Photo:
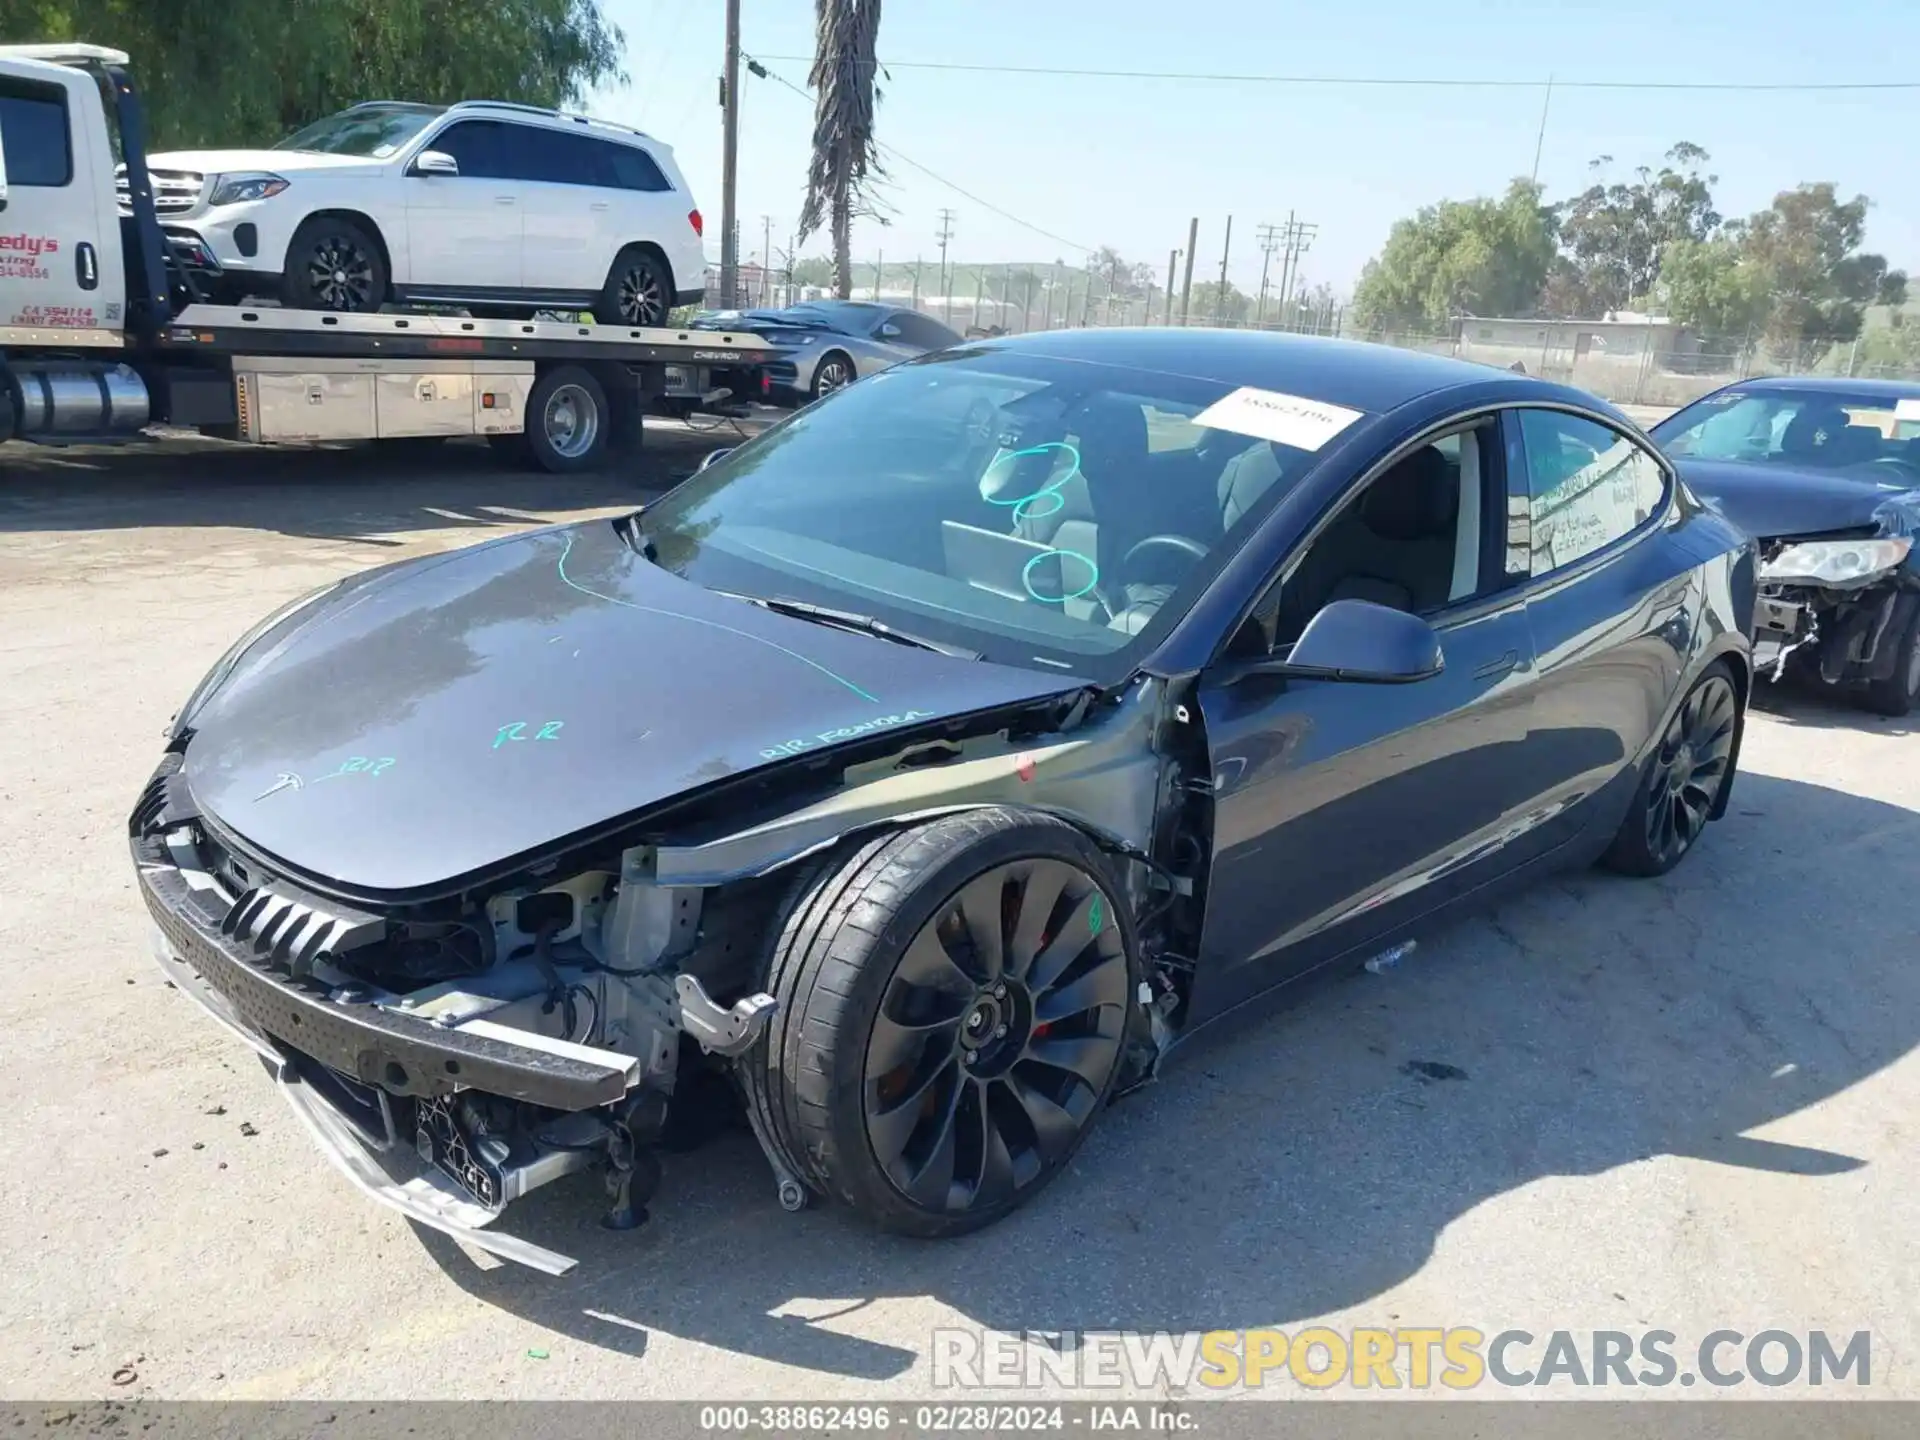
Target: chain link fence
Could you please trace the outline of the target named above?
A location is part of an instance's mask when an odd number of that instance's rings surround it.
[[[1364,331],[1337,299],[1300,296],[1290,305],[1196,280],[1187,295],[1148,285],[1114,285],[1114,278],[1066,266],[979,266],[950,261],[946,267],[856,264],[851,299],[914,309],[967,336],[1084,327],[1190,325],[1331,336],[1448,356],[1568,384],[1622,405],[1675,408],[1736,381],[1759,375],[1802,374],[1920,380],[1920,367],[1867,363],[1858,345],[1804,347],[1796,354],[1770,354],[1756,344],[1705,349],[1684,328],[1656,320],[1572,321],[1462,318],[1445,333]],[[791,272],[745,264],[732,307],[721,306],[718,268],[706,274],[709,308],[776,307],[832,295],[827,287],[796,282]]]

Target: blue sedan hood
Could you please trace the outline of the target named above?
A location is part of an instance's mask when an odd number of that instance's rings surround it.
[[[358,577],[268,630],[191,716],[184,775],[203,814],[267,856],[344,889],[389,893],[442,887],[737,774],[882,732],[1081,689],[1075,678],[954,658],[767,612],[688,582],[635,555],[608,521],[531,532]]]
[[[1893,496],[1913,488],[1904,479],[1887,482],[1813,469],[1786,468],[1773,464],[1679,460],[1679,470],[1688,487],[1746,532],[1761,539],[1807,536],[1875,525],[1875,512]]]

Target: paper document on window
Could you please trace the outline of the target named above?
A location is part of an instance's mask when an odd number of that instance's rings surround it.
[[[1894,412],[1896,420],[1920,420],[1920,397],[1899,399],[1896,403]]]
[[[1364,412],[1301,397],[1244,386],[1214,403],[1192,419],[1195,425],[1234,432],[1309,451],[1317,451],[1345,429],[1364,417]]]

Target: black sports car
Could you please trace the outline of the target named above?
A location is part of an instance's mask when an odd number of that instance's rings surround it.
[[[1904,716],[1920,705],[1920,507],[1920,382],[1788,377],[1743,381],[1708,395],[1658,424],[1652,433],[1676,462],[1687,484],[1761,542],[1755,656],[1762,668],[1845,689],[1882,714]]]
[[[629,518],[542,529],[361,574],[290,605],[241,640],[188,700],[130,823],[132,853],[169,975],[258,1050],[327,1155],[372,1196],[500,1254],[557,1272],[572,1261],[488,1225],[512,1199],[573,1170],[604,1172],[614,1225],[639,1223],[664,1144],[703,1123],[689,1097],[733,1090],[792,1209],[827,1194],[893,1230],[935,1237],[989,1223],[1038,1191],[1066,1161],[1108,1100],[1208,1022],[1313,970],[1360,961],[1511,882],[1599,859],[1638,875],[1674,866],[1728,801],[1749,685],[1752,543],[1693,499],[1631,422],[1585,394],[1532,379],[1387,348],[1267,334],[1109,329],[981,341],[906,364],[787,418]]]

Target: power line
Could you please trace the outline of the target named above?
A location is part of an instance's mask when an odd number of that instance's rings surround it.
[[[911,158],[891,145],[876,141],[876,148],[891,158],[911,167],[979,206],[1030,231],[1080,252],[1091,252],[1094,248],[1047,230],[986,200]],[[762,65],[759,72],[810,102],[815,98],[809,91],[742,53],[744,60]],[[804,57],[786,57],[795,61]]]
[[[1322,86],[1541,89],[1548,81],[1522,78],[1404,77],[1161,71],[886,60],[877,63],[881,68],[1085,78],[1178,80],[1214,83],[1270,84]],[[1745,92],[1788,92],[1907,91],[1920,90],[1920,81],[1802,82],[1739,82],[1615,80],[1553,80],[1555,89]],[[779,61],[807,61],[809,56],[774,56],[761,58]]]

